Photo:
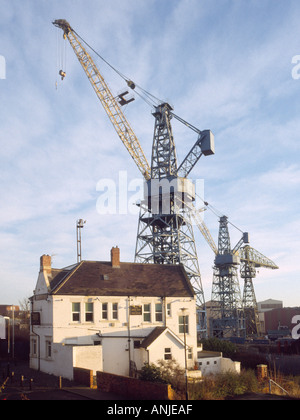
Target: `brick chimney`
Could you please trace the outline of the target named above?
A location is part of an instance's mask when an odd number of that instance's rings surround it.
[[[45,273],[50,274],[52,273],[51,264],[51,256],[47,255],[42,255],[40,258],[40,272],[47,272]]]
[[[111,250],[111,263],[113,268],[120,268],[120,249],[117,247],[113,247]]]

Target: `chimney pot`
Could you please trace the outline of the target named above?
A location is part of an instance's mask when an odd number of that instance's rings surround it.
[[[120,266],[120,249],[117,247],[113,247],[111,250],[111,263],[113,268],[119,268]]]

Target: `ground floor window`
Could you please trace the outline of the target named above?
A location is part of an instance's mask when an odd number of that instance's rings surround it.
[[[164,360],[170,360],[172,359],[172,355],[171,348],[165,348],[164,351]]]
[[[37,354],[37,341],[34,337],[31,342],[31,354],[34,356],[38,355]]]
[[[45,343],[46,345],[46,358],[48,358],[48,359],[52,358],[52,341],[49,339],[47,339]]]

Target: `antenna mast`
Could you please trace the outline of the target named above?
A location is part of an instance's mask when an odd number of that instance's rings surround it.
[[[81,229],[85,226],[83,225],[87,222],[82,219],[78,219],[80,220],[77,220],[76,229],[77,227],[77,263],[81,262],[82,256],[82,250],[81,233]]]

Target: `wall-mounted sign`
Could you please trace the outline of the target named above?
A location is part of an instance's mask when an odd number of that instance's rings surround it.
[[[142,315],[142,306],[130,306],[130,315]]]
[[[32,312],[31,315],[31,325],[36,326],[34,325],[38,326],[36,325],[41,325],[40,322],[40,312]]]

